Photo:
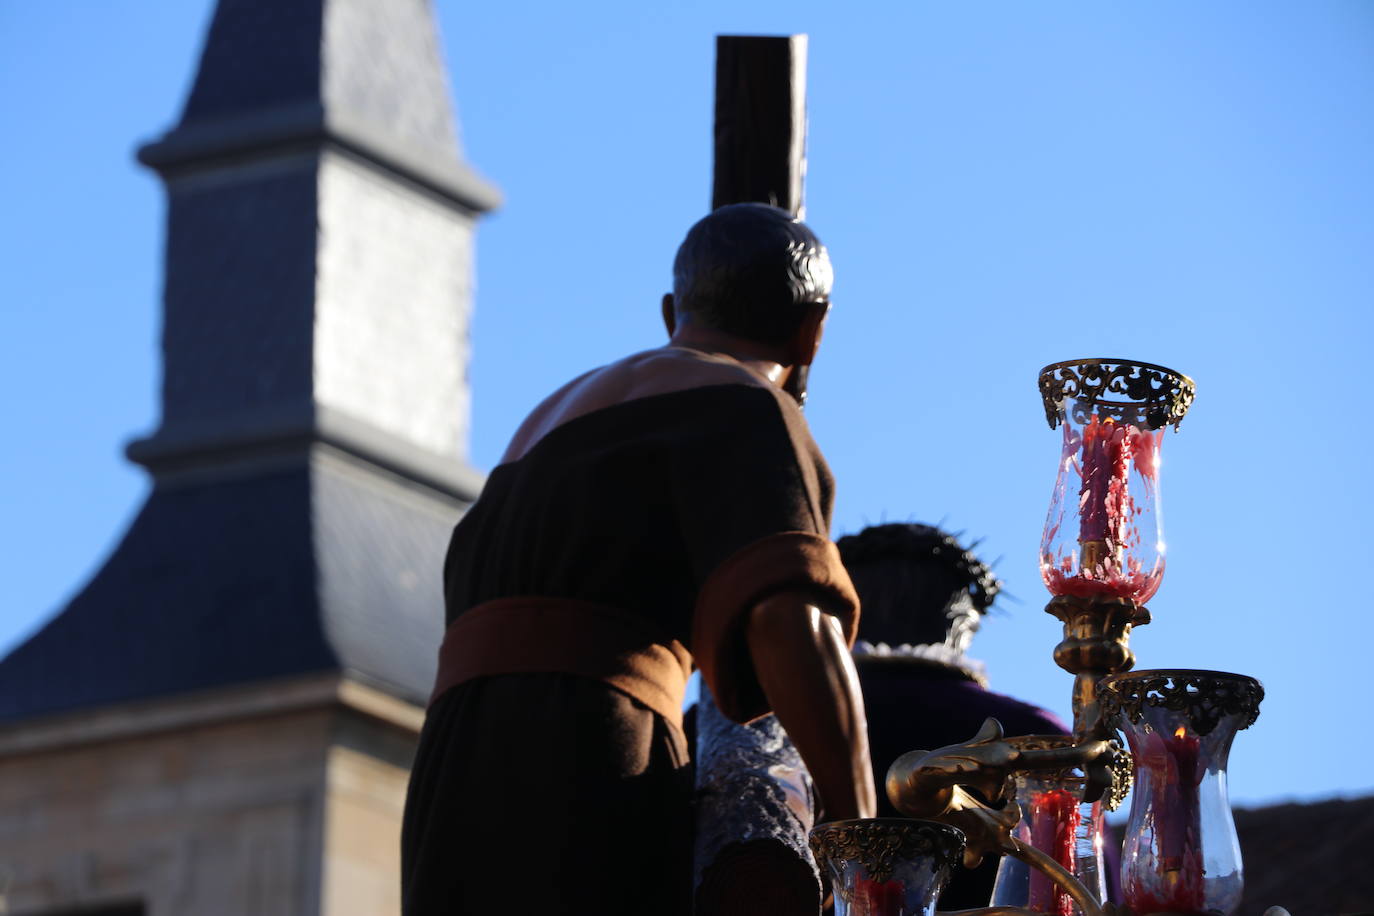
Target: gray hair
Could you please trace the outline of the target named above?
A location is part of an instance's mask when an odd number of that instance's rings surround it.
[[[811,306],[828,301],[834,275],[825,246],[806,225],[784,210],[764,204],[744,203],[722,206],[695,224],[689,231],[674,260],[674,298],[677,309],[711,328],[756,341],[774,343],[787,339],[797,329]]]

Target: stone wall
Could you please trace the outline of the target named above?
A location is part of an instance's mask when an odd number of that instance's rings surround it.
[[[329,752],[325,817],[322,912],[328,916],[364,916],[399,913],[400,865],[399,829],[414,750],[414,744],[356,717],[336,722],[336,742]]]
[[[418,710],[402,710],[406,723],[386,722],[339,701],[336,684],[312,689],[324,702],[305,702],[300,685],[290,685],[287,702],[238,704],[243,716],[171,728],[137,727],[177,720],[171,705],[195,705],[203,700],[117,710],[86,715],[68,734],[53,726],[44,747],[25,749],[25,735],[0,734],[0,869],[11,876],[7,902],[13,916],[142,902],[147,916],[380,916],[399,913],[399,827]],[[221,707],[198,711],[214,720],[225,707]],[[185,720],[199,712],[183,709]]]
[[[465,460],[470,412],[468,379],[473,220],[421,191],[342,154],[326,151],[321,156],[318,180],[319,233],[315,298],[314,397],[319,404],[345,412],[430,453]]]

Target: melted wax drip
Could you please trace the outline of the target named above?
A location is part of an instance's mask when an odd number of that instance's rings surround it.
[[[1031,802],[1030,821],[1031,845],[1050,856],[1068,871],[1076,874],[1075,841],[1081,818],[1078,802],[1070,792],[1062,789],[1054,789],[1034,795]],[[1037,869],[1031,869],[1028,908],[1054,916],[1073,916],[1074,906],[1071,896],[1057,887],[1048,877]]]
[[[1148,767],[1154,796],[1152,807],[1156,864],[1153,870],[1132,870],[1128,875],[1125,889],[1126,903],[1137,913],[1208,914],[1205,897],[1199,788],[1205,769],[1200,763],[1200,739],[1188,736],[1181,727],[1174,735],[1147,734],[1143,750],[1148,757],[1143,763]]]
[[[1158,444],[1154,434],[1110,419],[1100,420],[1095,414],[1079,436],[1066,437],[1066,451],[1077,452],[1077,464],[1082,482],[1079,497],[1079,532],[1080,556],[1064,556],[1056,563],[1047,557],[1041,571],[1051,594],[1084,598],[1109,597],[1147,602],[1158,589],[1161,574],[1145,572],[1139,559],[1126,554],[1140,542],[1132,521],[1139,512],[1129,492],[1129,474],[1133,463],[1149,488],[1155,480]]]
[[[917,910],[905,908],[905,882],[895,879],[887,881],[879,881],[863,878],[856,878],[852,903],[850,909],[851,916],[915,916]]]

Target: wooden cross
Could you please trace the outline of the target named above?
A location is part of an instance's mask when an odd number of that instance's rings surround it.
[[[750,202],[770,203],[803,218],[806,122],[805,85],[807,35],[769,37],[717,35],[714,142],[714,172],[712,209],[731,203]]]

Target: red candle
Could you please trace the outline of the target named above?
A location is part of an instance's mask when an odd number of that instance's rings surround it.
[[[1084,598],[1121,598],[1147,602],[1158,586],[1158,578],[1144,571],[1140,560],[1126,553],[1139,542],[1132,523],[1139,512],[1129,491],[1129,476],[1133,462],[1149,488],[1156,474],[1157,446],[1155,435],[1109,418],[1102,421],[1094,414],[1075,441],[1068,444],[1076,458],[1081,481],[1079,496],[1079,556],[1060,558],[1058,565],[1042,570],[1051,593]]]
[[[1075,841],[1081,818],[1077,799],[1069,792],[1062,789],[1054,789],[1033,795],[1030,808],[1030,823],[1031,845],[1054,858],[1056,862],[1072,873],[1076,873],[1075,860]],[[1054,916],[1071,916],[1073,909],[1073,899],[1060,889],[1044,874],[1037,869],[1031,869],[1028,908]]]
[[[1114,424],[1109,420],[1101,423],[1095,414],[1083,429],[1079,455],[1079,466],[1081,482],[1079,510],[1080,514],[1080,543],[1098,542],[1106,540],[1109,520],[1106,508],[1106,504],[1113,462],[1109,453],[1109,442]]]
[[[1150,768],[1154,800],[1151,808],[1154,826],[1155,868],[1153,875],[1132,870],[1125,889],[1127,902],[1136,913],[1144,914],[1160,912],[1205,914],[1204,875],[1201,839],[1201,814],[1199,802],[1199,785],[1206,770],[1200,760],[1200,739],[1186,735],[1186,729],[1180,726],[1173,735],[1150,734],[1146,738],[1145,751],[1152,759],[1145,761]]]
[[[878,881],[860,877],[855,880],[854,896],[850,911],[853,916],[915,916],[915,910],[906,910],[905,905],[905,883],[900,880]]]
[[[1127,424],[1120,424],[1111,419],[1100,420],[1095,414],[1083,430],[1079,465],[1082,483],[1080,491],[1080,543],[1107,542],[1116,549],[1125,546],[1125,537],[1132,510],[1128,487],[1128,479],[1135,428]],[[1111,560],[1109,553],[1103,560]]]

